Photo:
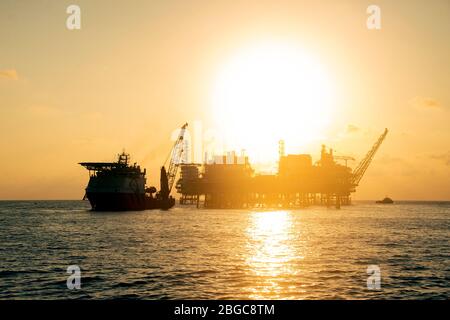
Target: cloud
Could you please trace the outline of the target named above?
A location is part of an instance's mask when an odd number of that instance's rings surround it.
[[[434,154],[430,156],[431,159],[443,161],[447,166],[450,166],[450,151],[446,152],[448,153],[436,154]]]
[[[441,107],[440,103],[436,99],[423,97],[416,97],[410,100],[410,105],[417,108],[439,108]]]
[[[2,78],[6,79],[17,80],[19,79],[17,71],[14,69],[10,69],[8,70],[0,70],[0,79]]]
[[[388,154],[385,154],[375,159],[373,165],[379,168],[382,168],[383,172],[385,172],[392,175],[393,171],[398,176],[405,176],[409,177],[413,176],[417,176],[421,171],[414,159],[401,157],[397,156],[393,156]]]
[[[347,127],[347,133],[354,133],[359,131],[360,129],[360,128],[354,125],[350,124]]]
[[[383,156],[378,158],[377,161],[384,164],[389,165],[395,165],[393,164],[403,165],[407,164],[407,162],[404,158],[398,157],[394,157],[390,155],[383,155]]]
[[[34,116],[40,116],[49,117],[61,115],[62,113],[61,109],[52,106],[42,105],[32,105],[27,108],[28,113]]]

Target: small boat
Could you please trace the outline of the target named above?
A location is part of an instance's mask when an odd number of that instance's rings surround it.
[[[375,202],[378,204],[393,204],[394,202],[391,198],[387,197],[386,196],[383,200],[379,200]]]

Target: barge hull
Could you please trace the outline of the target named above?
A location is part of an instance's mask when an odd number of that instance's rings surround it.
[[[86,196],[90,203],[93,211],[137,211],[151,209],[160,209],[167,210],[174,206],[176,200],[172,198],[164,199],[159,199],[147,197],[142,194],[122,193],[112,193],[106,192],[102,193],[96,192],[87,192]]]

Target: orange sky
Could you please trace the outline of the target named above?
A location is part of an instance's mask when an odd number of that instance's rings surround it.
[[[133,159],[148,169],[150,184],[158,181],[158,170],[171,147],[170,134],[184,122],[201,121],[205,130],[217,128],[219,124],[212,101],[214,87],[221,69],[240,52],[255,43],[268,41],[300,47],[326,70],[335,93],[329,123],[314,140],[302,145],[296,145],[295,135],[284,137],[288,152],[308,152],[317,158],[322,142],[342,153],[361,159],[386,126],[390,132],[357,190],[355,199],[374,199],[389,195],[396,199],[450,200],[450,60],[450,5],[448,1],[377,1],[382,13],[382,29],[377,31],[366,29],[368,1],[234,1],[114,1],[75,1],[81,8],[82,30],[69,31],[66,27],[66,8],[74,1],[23,1],[3,0],[0,4],[0,149],[0,199],[82,199],[88,178],[87,172],[76,163],[83,161],[110,161],[125,147]],[[278,146],[272,144],[266,148],[276,151]],[[249,136],[249,132],[242,132],[242,137]],[[292,116],[287,110],[286,119]]]

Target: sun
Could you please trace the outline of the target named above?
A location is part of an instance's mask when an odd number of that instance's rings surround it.
[[[321,137],[331,118],[333,94],[329,76],[324,68],[318,61],[298,47],[290,44],[264,43],[245,48],[237,53],[226,63],[222,67],[218,74],[213,90],[212,101],[215,120],[220,135],[223,139],[228,150],[234,149],[238,150],[245,149],[252,160],[263,161],[270,161],[277,158],[278,142],[282,138],[290,144],[301,147],[310,142]]]

